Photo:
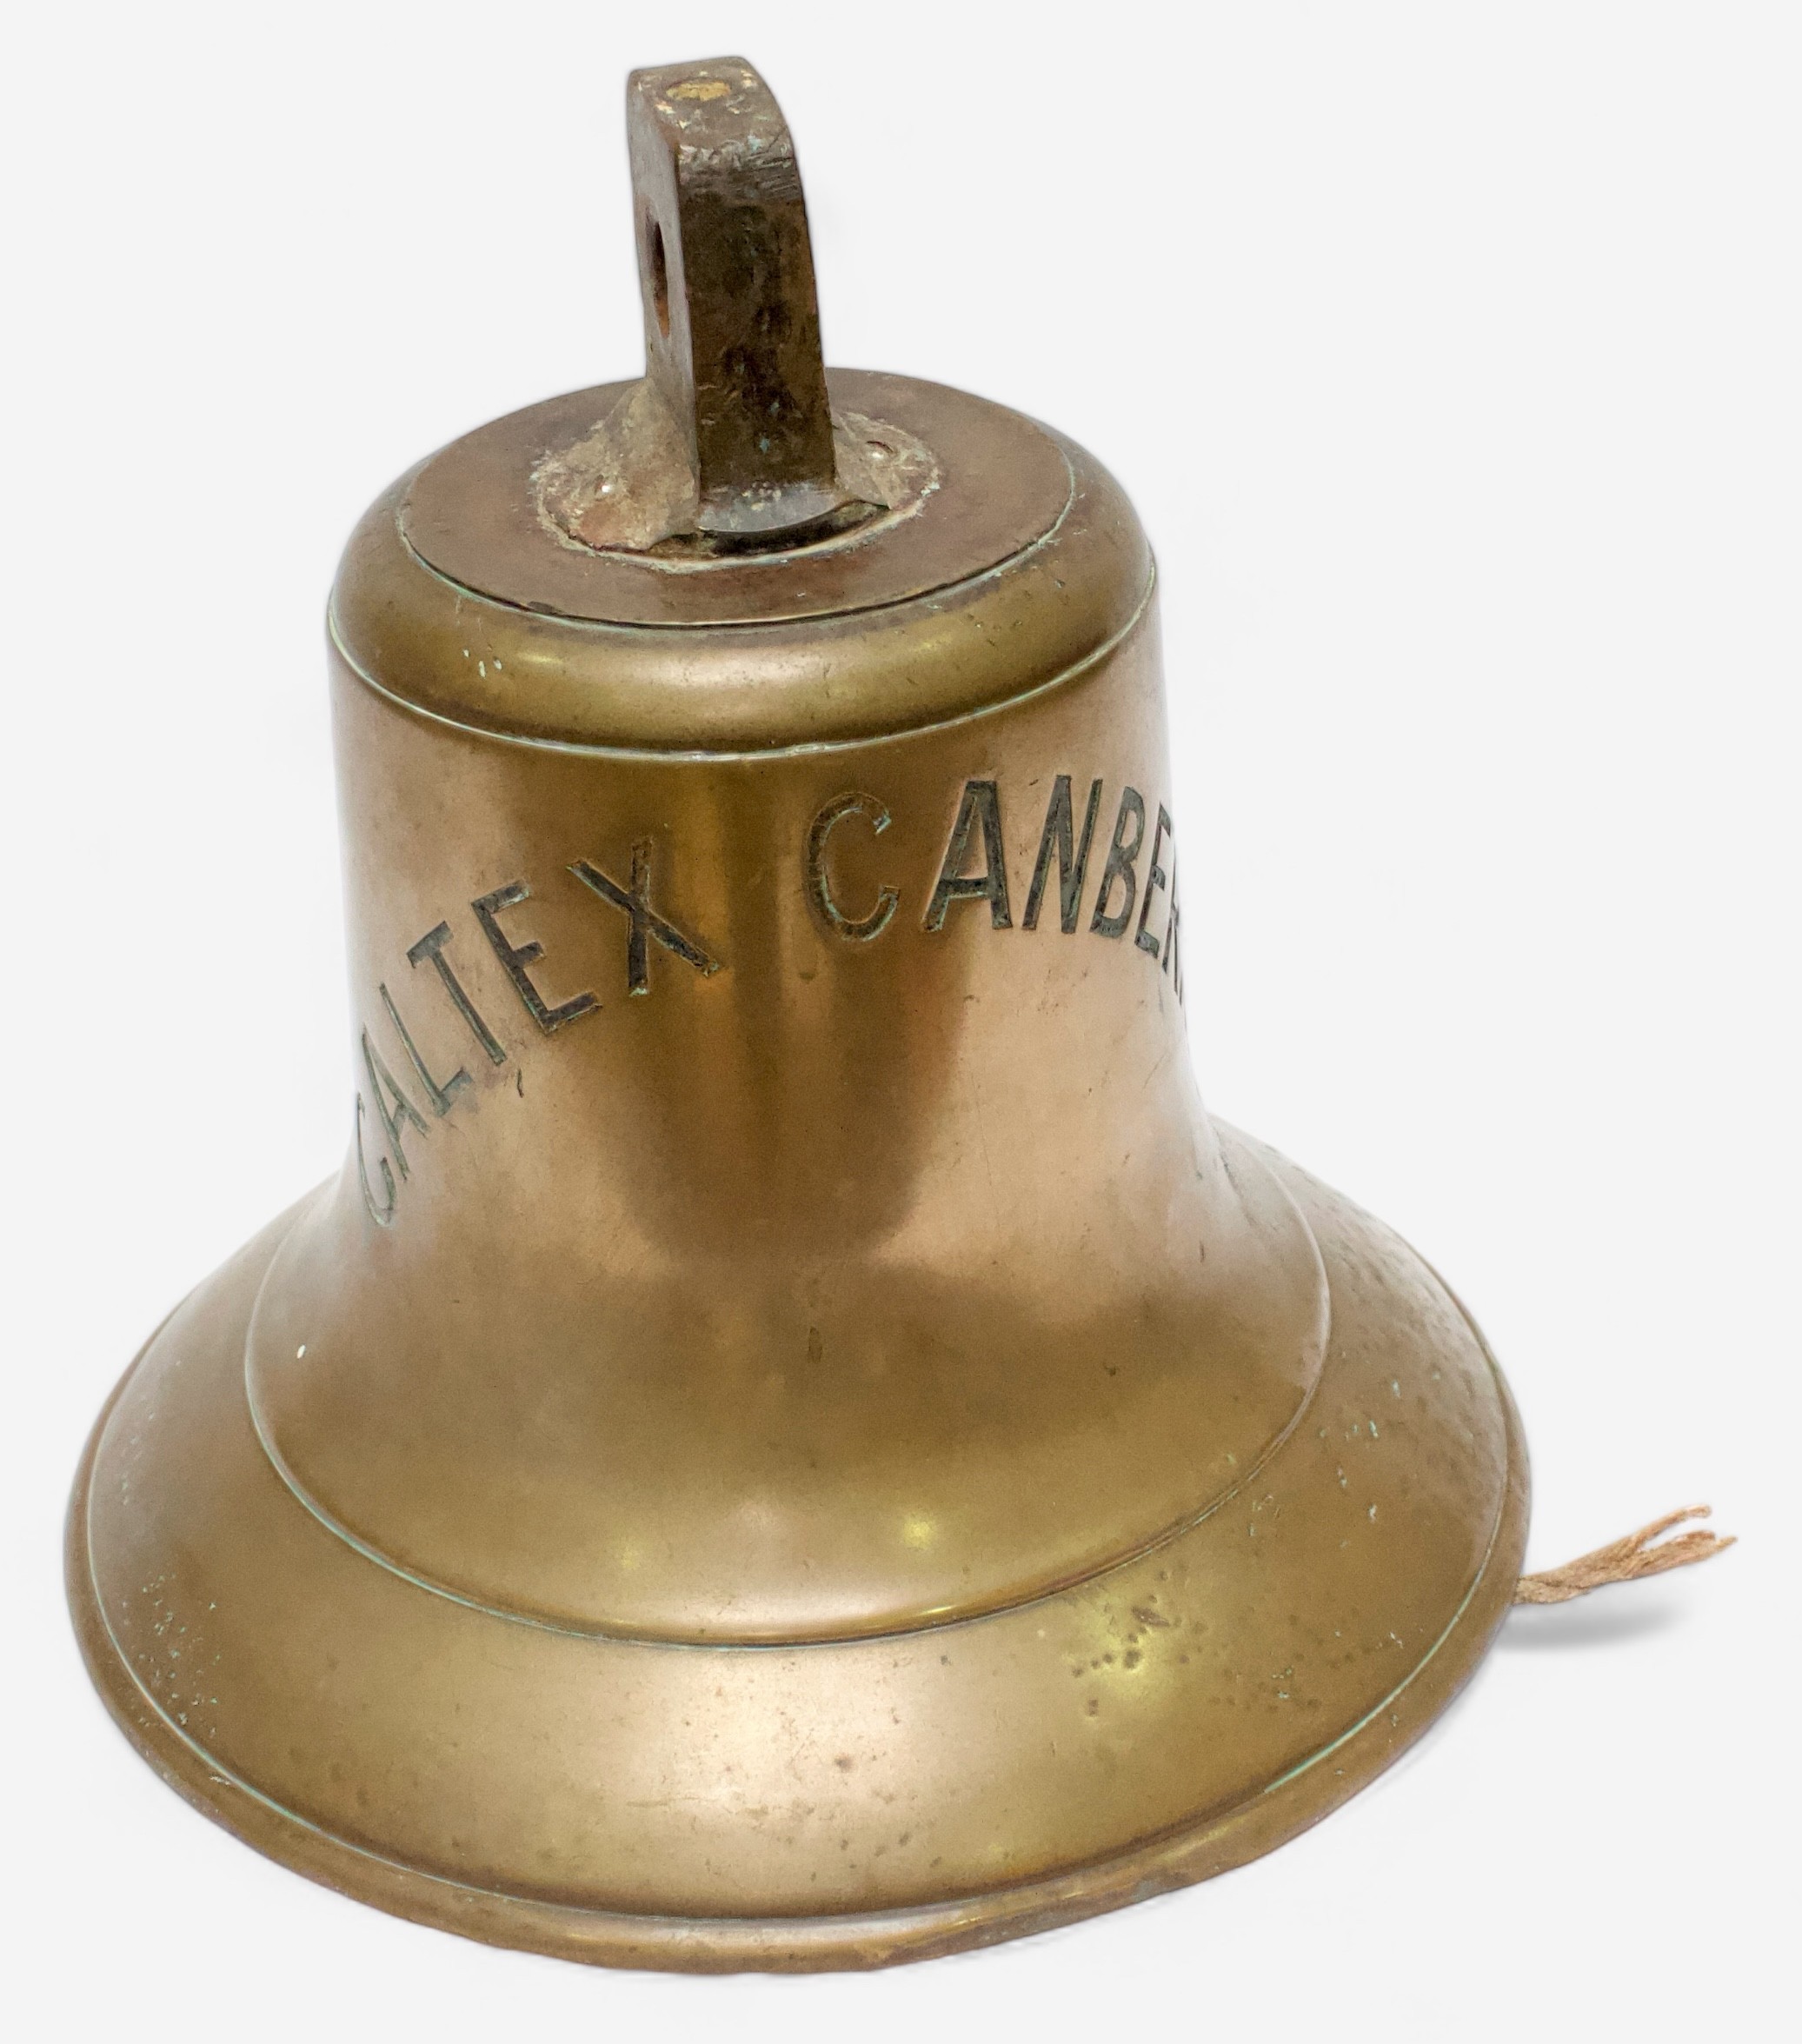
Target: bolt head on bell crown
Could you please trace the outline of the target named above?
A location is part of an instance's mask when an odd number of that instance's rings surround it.
[[[177,1307],[134,1362],[95,1428],[70,1508],[70,1595],[92,1674],[128,1735],[179,1791],[273,1857],[377,1906],[486,1940],[604,1963],[711,1969],[874,1965],[1032,1931],[1203,1877],[1273,1848],[1346,1799],[1417,1736],[1471,1673],[1508,1604],[1526,1537],[1526,1454],[1506,1384],[1455,1296],[1390,1230],[1202,1107],[1188,1061],[1187,1008],[1230,999],[1180,899],[1186,849],[1168,771],[1152,554],[1120,487],[1083,449],[999,404],[898,375],[824,370],[806,212],[792,139],[764,82],[735,57],[634,73],[627,114],[648,362],[642,377],[554,398],[466,435],[400,479],[356,529],[330,600],[329,648],[350,942],[347,1161]]]

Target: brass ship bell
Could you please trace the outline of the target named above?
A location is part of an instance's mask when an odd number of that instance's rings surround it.
[[[129,1737],[182,1794],[268,1854],[382,1908],[482,1939],[607,1964],[718,1969],[875,1965],[1027,1933],[1204,1877],[1275,1847],[1368,1782],[1440,1712],[1485,1651],[1517,1581],[1528,1514],[1523,1438],[1502,1377],[1457,1298],[1390,1230],[1202,1108],[1186,1048],[1184,996],[1206,995],[1206,959],[1182,919],[1150,549],[1126,496],[1083,449],[996,403],[901,376],[823,370],[808,224],[790,136],[758,74],[737,58],[635,73],[628,100],[648,362],[644,378],[547,401],[459,439],[396,483],[352,536],[330,603],[330,662],[348,884],[354,1088],[348,1161],[176,1308],[131,1367],[96,1428],[70,1509],[70,1596],[92,1674]]]

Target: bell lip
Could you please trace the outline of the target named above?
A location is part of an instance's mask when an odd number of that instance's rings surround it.
[[[1394,1763],[1450,1705],[1475,1672],[1508,1612],[1524,1556],[1530,1506],[1529,1471],[1522,1423],[1505,1376],[1480,1328],[1453,1290],[1444,1287],[1483,1355],[1494,1385],[1508,1445],[1506,1487],[1484,1560],[1463,1600],[1433,1644],[1395,1688],[1353,1726],[1280,1777],[1234,1802],[1140,1840],[1124,1851],[1049,1877],[919,1906],[841,1915],[684,1918],[588,1909],[510,1895],[416,1870],[343,1841],[291,1814],[223,1768],[168,1721],[133,1679],[101,1612],[90,1568],[87,1508],[96,1457],[110,1414],[162,1325],[147,1340],[98,1413],[74,1480],[66,1523],[64,1576],[75,1632],[90,1676],[120,1730],[166,1783],[197,1809],[266,1856],[329,1889],[406,1920],[496,1946],[608,1967],[703,1973],[865,1970],[936,1957],[1047,1931],[1203,1881],[1263,1855],[1311,1828]]]

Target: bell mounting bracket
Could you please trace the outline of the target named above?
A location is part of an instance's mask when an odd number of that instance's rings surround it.
[[[823,363],[811,243],[801,183],[791,135],[773,93],[755,69],[738,57],[634,71],[628,83],[628,124],[647,352],[647,380],[672,417],[692,467],[697,529],[724,549],[793,545],[857,521],[871,509],[841,486]]]

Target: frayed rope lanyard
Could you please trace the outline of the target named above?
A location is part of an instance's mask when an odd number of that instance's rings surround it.
[[[1630,1581],[1705,1561],[1734,1544],[1734,1536],[1695,1528],[1666,1541],[1659,1538],[1676,1526],[1710,1515],[1711,1508],[1703,1504],[1675,1511],[1632,1534],[1581,1556],[1559,1568],[1521,1577],[1512,1599],[1515,1605],[1564,1602],[1607,1585]]]

